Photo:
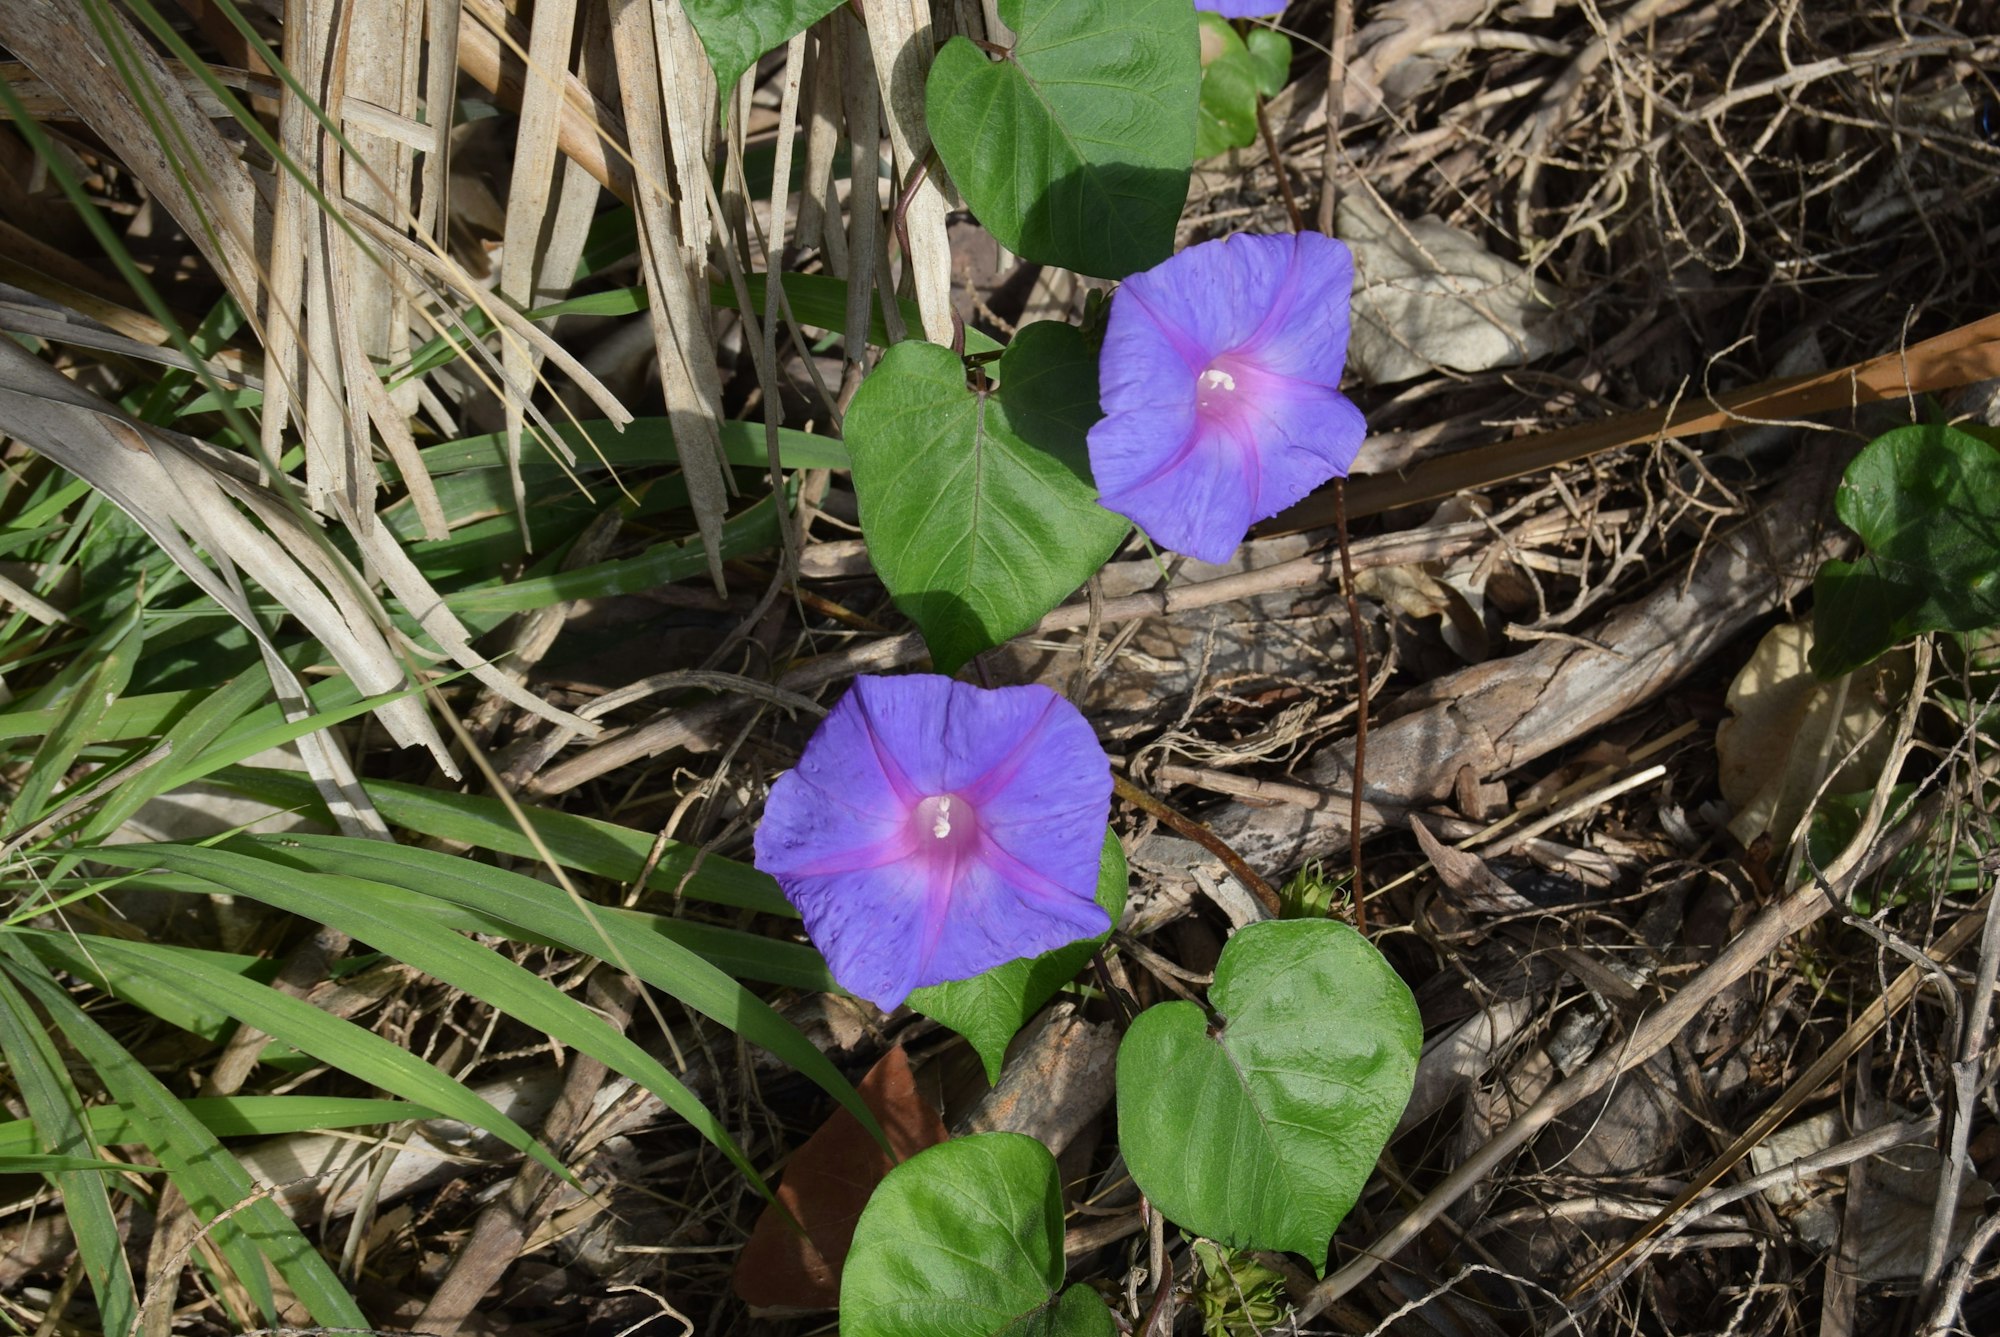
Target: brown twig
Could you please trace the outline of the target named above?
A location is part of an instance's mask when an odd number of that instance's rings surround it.
[[[1321,166],[1322,188],[1317,220],[1319,230],[1328,235],[1334,234],[1337,209],[1337,192],[1334,184],[1335,166],[1341,155],[1340,144],[1341,123],[1344,118],[1347,55],[1353,28],[1353,0],[1339,0],[1336,4],[1324,103],[1326,120]]]
[[[907,215],[917,193],[927,177],[934,154],[932,150],[926,152],[911,175],[897,199],[892,214],[892,225],[906,271],[909,267],[911,250],[909,240]]]
[[[1365,754],[1368,730],[1369,666],[1354,579],[1345,508],[1345,478],[1336,478],[1333,483],[1337,538],[1342,568],[1342,588],[1349,616],[1355,662],[1357,693],[1355,748],[1350,800],[1349,828],[1352,875],[1352,898],[1356,930],[1365,934],[1367,929],[1363,864],[1361,812]]]
[[[1298,233],[1307,230],[1304,218],[1289,181],[1287,170],[1270,127],[1266,109],[1266,100],[1260,92],[1255,98],[1255,113],[1259,131],[1274,168],[1277,181],[1293,230]]]
[[[565,791],[638,758],[703,741],[741,701],[727,697],[662,716],[604,740],[537,775],[571,738],[559,731],[541,740],[518,760],[525,791],[543,797]],[[1099,613],[1102,626],[1153,616],[1168,616],[1277,591],[1323,584],[1329,576],[1326,556],[1312,554],[1248,571],[1156,591],[1105,600]],[[787,692],[807,692],[858,673],[885,671],[923,659],[928,652],[919,632],[911,632],[852,646],[794,666],[781,676],[777,685]],[[1446,529],[1380,536],[1357,545],[1356,564],[1361,568],[1425,560],[1478,550],[1493,540],[1478,522],[1465,522]],[[1022,636],[1035,637],[1084,627],[1092,616],[1087,602],[1058,607]]]
[[[1125,778],[1114,773],[1113,786],[1115,795],[1152,816],[1184,837],[1197,843],[1221,860],[1233,875],[1248,888],[1274,917],[1282,915],[1282,902],[1277,892],[1219,837],[1205,826],[1188,818]]]

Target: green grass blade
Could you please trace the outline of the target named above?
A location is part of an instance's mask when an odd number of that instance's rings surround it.
[[[368,1084],[485,1131],[532,1158],[569,1183],[574,1181],[557,1158],[508,1116],[446,1074],[394,1044],[354,1024],[332,1016],[299,999],[217,967],[202,954],[162,944],[92,938],[89,952],[106,973],[147,976],[157,984],[200,995],[235,1018]]]
[[[33,1154],[16,1154],[0,1153],[0,1174],[35,1173],[52,1175],[61,1172],[94,1173],[114,1172],[161,1173],[160,1167],[83,1157]]]
[[[367,1320],[327,1263],[275,1202],[257,1197],[257,1185],[207,1128],[121,1045],[92,1021],[55,982],[23,973],[21,983],[40,999],[81,1057],[92,1066],[113,1097],[139,1126],[141,1139],[167,1169],[176,1184],[266,1318],[276,1321],[278,1313],[263,1261],[267,1257],[321,1325],[365,1327]]]
[[[279,1205],[258,1193],[258,1186],[204,1125],[123,1047],[83,1012],[60,986],[37,971],[21,973],[21,986],[33,992],[78,1053],[92,1067],[116,1101],[141,1126],[142,1139],[164,1167],[268,1322],[280,1318],[263,1260],[268,1259],[319,1325],[364,1328],[368,1321],[333,1270]],[[0,942],[0,949],[18,961],[26,954],[17,946]]]
[[[644,980],[780,1058],[824,1089],[872,1130],[875,1118],[849,1082],[792,1024],[730,976],[640,918],[608,909],[597,910],[595,921],[560,889],[529,877],[438,852],[360,839],[302,835],[273,839],[243,838],[229,845],[267,851],[266,858],[295,859],[315,869],[396,886],[517,925],[536,936],[588,955],[607,955],[599,927],[617,943],[609,958],[625,965]]]
[[[638,418],[619,431],[603,418],[557,424],[557,433],[578,455],[577,471],[671,463],[679,458],[667,418]],[[468,436],[424,449],[421,454],[426,471],[439,481],[462,474],[506,469],[504,432]],[[781,459],[786,467],[848,468],[848,455],[844,441],[788,428],[779,429]],[[718,424],[726,457],[734,466],[761,469],[769,464],[764,427],[761,423],[727,420]],[[524,441],[524,466],[554,463],[538,436]],[[385,461],[382,466],[385,478],[393,475],[393,466]]]
[[[0,1052],[42,1138],[36,1153],[96,1161],[102,1159],[91,1136],[83,1105],[46,1027],[8,976],[0,973]],[[104,1178],[97,1172],[70,1170],[51,1172],[48,1177],[64,1197],[64,1210],[100,1313],[100,1328],[109,1335],[131,1333],[138,1318],[137,1294]]]
[[[695,576],[707,570],[708,559],[700,539],[692,537],[680,541],[657,544],[637,555],[537,577],[454,592],[445,596],[445,602],[455,613],[469,620],[534,610],[577,599],[638,593]],[[725,520],[718,549],[723,560],[748,556],[770,549],[779,542],[778,520],[772,499],[768,496]]]
[[[138,739],[156,735],[187,710],[203,693],[191,690],[137,695],[119,700],[101,712],[85,743],[95,743]],[[55,728],[62,716],[63,706],[0,713],[0,742],[46,736]]]
[[[191,992],[176,982],[164,982],[150,973],[120,970],[116,958],[104,956],[95,949],[106,940],[96,935],[77,935],[45,930],[17,928],[10,932],[48,967],[84,979],[98,989],[177,1028],[216,1041],[235,1026],[237,1018],[199,992]],[[184,947],[175,950],[199,959],[208,967],[262,986],[278,973],[279,962],[270,958]],[[207,883],[165,889],[213,891]]]
[[[97,729],[108,706],[120,696],[128,683],[144,637],[141,605],[136,601],[118,620],[79,652],[71,665],[84,669],[82,679],[59,708],[56,723],[44,737],[11,806],[10,828],[21,831],[40,817],[91,734]]]
[[[389,1125],[408,1120],[425,1120],[438,1117],[436,1111],[404,1101],[363,1098],[312,1096],[240,1096],[200,1097],[178,1101],[184,1110],[216,1138],[268,1136]],[[90,1106],[87,1113],[93,1140],[102,1147],[143,1141],[139,1123],[117,1105]],[[38,1143],[33,1120],[0,1121],[0,1158],[31,1154]]]
[[[78,844],[90,845],[119,828],[150,800],[188,782],[189,774],[212,761],[218,766],[234,760],[213,751],[216,741],[245,714],[271,696],[271,685],[262,667],[249,670],[202,698],[161,737],[172,749],[168,760],[128,779],[109,794],[76,835]]]
[[[539,851],[500,801],[389,781],[367,780],[362,787],[386,821],[406,831],[520,858],[539,859]],[[655,841],[652,833],[569,813],[526,807],[522,808],[537,836],[562,867],[629,884],[645,869]],[[748,865],[700,852],[693,846],[668,841],[648,879],[648,888],[701,901],[794,918],[799,917],[772,879]],[[281,807],[322,810],[311,779],[293,772],[233,767],[211,777],[218,783]]]
[[[645,1085],[721,1150],[768,1197],[768,1188],[726,1128],[685,1086],[645,1050],[576,1000],[510,960],[429,921],[411,905],[421,899],[405,889],[353,877],[300,873],[239,851],[167,844],[116,846],[93,853],[93,859],[120,867],[161,867],[213,880],[218,886],[341,931],[473,996]]]
[[[373,862],[370,874],[345,865],[345,855],[326,856],[313,852],[319,838],[292,832],[282,836],[248,838],[263,857],[317,871],[355,873],[435,897],[424,910],[434,922],[464,933],[485,933],[543,946],[568,946],[575,950],[601,955],[606,944],[594,932],[579,944],[566,935],[534,930],[485,901],[435,890],[435,876],[478,878],[490,873],[519,879],[546,897],[555,890],[537,880],[439,852],[412,850],[414,855],[439,862],[437,873],[421,871],[393,855]],[[662,938],[700,957],[731,980],[753,980],[813,992],[840,991],[820,954],[811,947],[741,930],[616,907],[593,905],[590,912],[600,921],[617,924],[614,937],[621,944],[634,934]],[[192,888],[169,881],[174,875],[137,875],[133,885],[183,892]],[[410,849],[368,841],[369,847]],[[353,847],[364,861],[371,850]],[[576,909],[565,894],[562,903]]]

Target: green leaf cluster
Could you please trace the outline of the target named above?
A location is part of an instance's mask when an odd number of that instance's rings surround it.
[[[845,423],[853,480],[873,564],[899,608],[920,626],[939,672],[951,674],[976,655],[1027,629],[1076,589],[1110,556],[1129,530],[1129,522],[1099,507],[1088,470],[1085,435],[1098,414],[1095,355],[1074,326],[1042,321],[1022,329],[998,363],[999,388],[969,387],[962,359],[938,345],[910,341],[892,348],[854,396]]]
[[[1225,18],[1205,10],[1198,14],[1203,65],[1194,152],[1198,160],[1251,144],[1259,135],[1257,115],[1259,99],[1274,96],[1284,87],[1292,56],[1289,39],[1271,28],[1253,27],[1243,36]]]
[[[1290,1250],[1323,1267],[1333,1232],[1354,1204],[1410,1097],[1423,1033],[1415,999],[1387,961],[1359,933],[1335,921],[1294,919],[1252,924],[1225,945],[1208,996],[1214,1015],[1190,1000],[1158,1004],[1134,1019],[1117,1058],[1119,1149],[1136,1185],[1168,1220],[1214,1243],[1200,1246],[1204,1280],[1197,1298],[1211,1337],[1232,1337],[1275,1321],[1284,1298],[1279,1277],[1233,1249]],[[984,1134],[929,1149],[893,1172],[868,1204],[848,1259],[841,1299],[842,1331],[880,1337],[1103,1331],[1102,1305],[1061,1288],[1061,1201],[1052,1160],[1040,1144],[1008,1134]]]
[[[890,1172],[872,1196],[857,1228],[843,1274],[840,1304],[841,1332],[851,1337],[1109,1337],[1116,1330],[1104,1302],[1086,1286],[1063,1287],[1065,1273],[1062,1188],[1054,1158],[1039,1141],[1015,1133],[986,1133],[932,1146]]]
[[[1836,498],[1836,514],[1862,538],[1866,550],[1857,561],[1827,561],[1815,580],[1813,671],[1828,680],[1860,667],[1901,641],[1929,631],[1974,631],[2000,624],[2000,449],[1979,435],[1942,424],[1903,427],[1877,438],[1849,464]]]
[[[933,65],[926,90],[927,119],[934,144],[947,170],[984,226],[1009,249],[1025,257],[1112,279],[1151,267],[1170,255],[1194,156],[1195,110],[1199,99],[1200,61],[1194,10],[1187,0],[999,0],[999,15],[1017,36],[1012,48],[997,58],[960,36],[945,44]]]

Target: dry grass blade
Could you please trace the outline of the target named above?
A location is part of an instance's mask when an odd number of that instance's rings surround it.
[[[535,5],[528,59],[528,72],[516,137],[512,176],[508,192],[499,281],[499,295],[526,309],[541,304],[543,296],[537,281],[558,146],[557,132],[566,95],[559,72],[567,72],[576,17],[574,0],[545,0]],[[509,340],[502,349],[506,457],[517,513],[524,536],[528,533],[525,495],[520,469],[524,398],[531,392],[538,360],[527,346]]]
[[[456,29],[458,67],[512,109],[521,107],[528,77],[523,53],[530,36],[497,0],[462,0],[463,12],[477,21]],[[567,75],[557,139],[564,154],[584,168],[600,185],[627,199],[625,173],[615,165],[622,156],[623,131],[616,117],[574,75]],[[456,7],[455,0],[440,0],[448,6]]]
[[[666,406],[716,589],[725,589],[718,543],[730,491],[719,428],[722,392],[713,341],[708,288],[702,274],[708,239],[706,152],[697,152],[690,167],[688,146],[679,139],[708,124],[672,92],[691,83],[713,84],[690,25],[676,3],[666,10],[635,0],[624,0],[613,13],[612,36],[632,160],[632,191],[638,215],[641,261],[652,298],[649,308]],[[678,183],[677,197],[667,191],[669,178]],[[710,140],[704,133],[698,144],[705,149]]]
[[[24,441],[102,492],[141,525],[186,574],[237,618],[262,646],[269,641],[236,576],[246,568],[317,637],[365,695],[395,692],[407,687],[407,676],[379,625],[377,613],[359,603],[359,577],[338,569],[338,557],[255,477],[254,467],[192,440],[133,422],[10,343],[0,343],[0,431]],[[442,766],[451,766],[442,741],[416,699],[406,698],[381,706],[376,714],[399,746],[426,746]],[[245,520],[233,499],[252,499],[268,533]],[[195,553],[190,539],[218,563],[213,568]]]
[[[870,6],[866,28],[878,79],[901,190],[908,191],[931,150],[925,119],[925,79],[935,54],[929,6],[926,0],[883,0]],[[948,345],[952,340],[951,257],[946,225],[947,207],[938,179],[941,169],[933,164],[910,196],[903,216],[909,251],[904,257],[927,340]]]
[[[48,3],[0,5],[0,42],[46,80],[177,220],[245,311],[259,311],[261,286],[253,239],[266,233],[270,219],[234,149],[196,105],[175,75],[116,9],[74,0],[52,0]]]

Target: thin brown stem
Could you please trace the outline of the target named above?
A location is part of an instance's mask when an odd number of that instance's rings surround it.
[[[1318,226],[1320,231],[1330,236],[1334,235],[1337,212],[1336,168],[1341,155],[1340,146],[1341,123],[1344,118],[1347,54],[1353,27],[1353,0],[1337,0],[1330,48],[1328,81],[1324,104],[1326,124],[1321,164],[1322,188],[1318,209]]]
[[[917,193],[927,176],[935,149],[926,152],[911,174],[895,204],[892,216],[893,228],[907,274],[910,263],[910,247],[907,222],[907,213]]]
[[[1282,903],[1278,893],[1217,835],[1205,826],[1183,815],[1124,777],[1113,773],[1113,783],[1116,796],[1153,816],[1180,835],[1199,844],[1222,861],[1232,874],[1250,890],[1274,917],[1282,916]]]
[[[1365,755],[1368,730],[1369,684],[1369,663],[1354,581],[1345,505],[1345,478],[1333,480],[1337,539],[1343,575],[1342,586],[1349,616],[1357,682],[1357,721],[1349,816],[1353,903],[1357,930],[1366,933],[1365,889],[1363,873],[1361,812]]]
[[[1290,183],[1288,174],[1269,124],[1264,97],[1258,93],[1255,103],[1256,119],[1267,153],[1273,165],[1279,187],[1293,230],[1300,233],[1306,230],[1306,223]]]

